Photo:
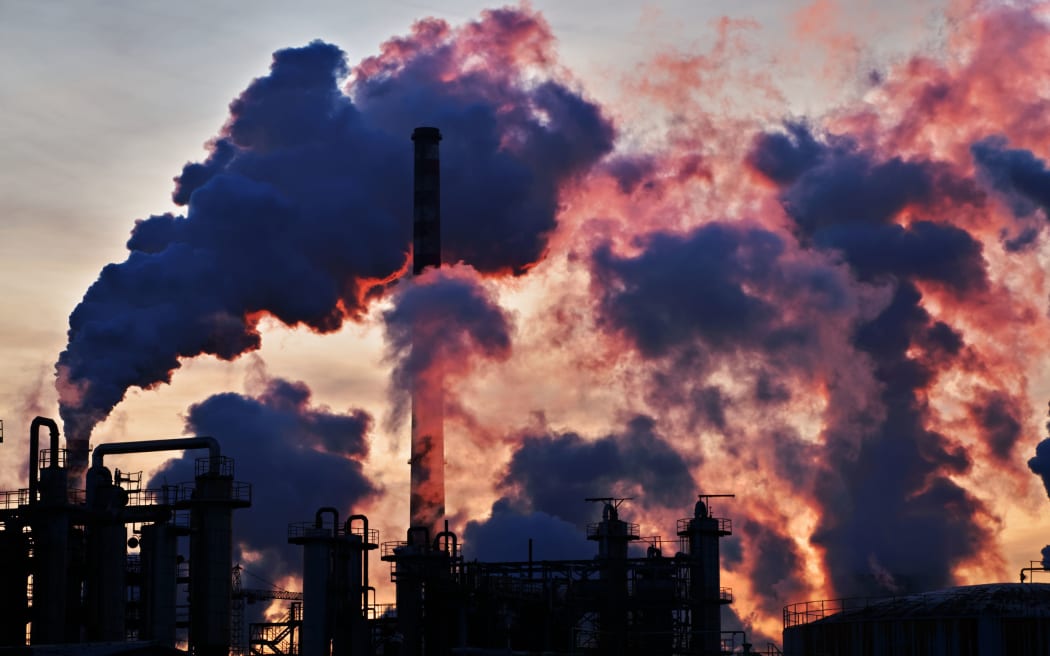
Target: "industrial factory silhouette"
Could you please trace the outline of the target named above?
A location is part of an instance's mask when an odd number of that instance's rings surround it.
[[[6,564],[0,586],[4,609],[0,643],[15,651],[58,645],[70,653],[180,653],[179,647],[199,656],[238,654],[301,654],[305,656],[485,654],[490,653],[606,654],[690,654],[713,656],[751,647],[742,631],[721,631],[721,607],[732,602],[732,593],[720,585],[719,540],[732,533],[731,520],[711,514],[711,500],[732,495],[701,494],[690,516],[678,521],[675,540],[640,536],[638,526],[619,517],[626,498],[594,497],[601,519],[587,525],[586,538],[597,544],[593,560],[532,560],[517,562],[465,561],[457,535],[449,531],[444,508],[443,384],[439,374],[412,385],[410,521],[405,540],[381,542],[365,515],[351,514],[342,521],[340,508],[319,507],[313,520],[288,524],[288,543],[302,546],[302,593],[250,590],[241,586],[240,566],[233,563],[233,511],[252,505],[252,485],[234,480],[234,463],[211,436],[100,444],[93,449],[82,490],[54,420],[38,416],[31,425],[28,488],[2,494],[0,554]],[[439,129],[425,126],[415,130],[413,273],[441,265]],[[121,454],[190,450],[207,452],[197,460],[193,480],[148,490],[141,487],[141,474],[130,475],[104,465]],[[291,599],[286,621],[243,626],[245,600],[258,597]],[[376,557],[389,565],[397,604],[377,606],[370,568]],[[40,448],[41,432],[47,429],[48,448]]]
[[[1050,654],[1050,584],[1040,583],[992,584],[883,599],[848,599],[794,603],[784,609],[783,649],[774,644],[753,645],[744,631],[723,629],[722,609],[733,602],[732,591],[721,585],[720,541],[733,533],[732,522],[714,507],[730,507],[733,493],[682,495],[692,513],[676,522],[673,539],[642,535],[629,518],[631,498],[615,497],[570,498],[566,503],[593,503],[594,520],[585,528],[595,556],[584,559],[533,559],[531,539],[527,561],[490,562],[464,558],[459,536],[449,528],[445,510],[442,376],[433,370],[411,386],[410,515],[404,540],[382,540],[365,515],[332,506],[317,507],[314,517],[287,523],[287,543],[302,547],[301,592],[247,587],[233,558],[233,513],[253,504],[252,483],[235,480],[234,463],[216,439],[205,436],[99,444],[91,451],[82,489],[76,459],[88,455],[84,448],[72,459],[54,419],[36,417],[29,430],[28,488],[0,493],[0,654],[190,654],[201,656],[292,654],[307,656],[428,656],[452,654],[552,654],[718,656],[741,653],[796,656],[908,654]],[[440,131],[422,126],[412,134],[415,154],[413,274],[441,266]],[[197,453],[193,480],[143,489],[141,474],[119,470],[119,456],[163,451]],[[287,600],[287,616],[281,621],[247,622],[245,604],[257,600]],[[377,603],[375,580],[388,574],[397,594],[395,604]],[[1047,571],[1033,562],[1025,576]]]

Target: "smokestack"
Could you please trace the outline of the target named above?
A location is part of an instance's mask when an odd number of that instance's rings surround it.
[[[410,528],[426,527],[431,537],[437,534],[444,518],[443,380],[438,362],[433,376],[417,378],[412,384]],[[415,145],[414,174],[413,275],[419,275],[428,267],[441,267],[440,222],[440,164],[439,153],[440,131],[433,127],[417,127],[411,137]]]

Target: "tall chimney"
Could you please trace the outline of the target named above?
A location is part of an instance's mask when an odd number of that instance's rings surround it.
[[[443,377],[437,364],[431,377],[417,377],[412,384],[410,528],[426,527],[432,539],[440,529],[444,517]],[[413,275],[419,275],[428,267],[441,267],[440,220],[440,164],[439,153],[440,131],[434,127],[417,127],[412,134],[414,145],[414,216],[413,239]]]

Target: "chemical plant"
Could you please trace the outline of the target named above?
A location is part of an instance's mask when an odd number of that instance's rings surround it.
[[[252,485],[234,480],[234,463],[209,436],[96,445],[81,489],[79,471],[88,463],[70,463],[56,421],[38,416],[29,429],[28,487],[0,495],[0,654],[191,654],[198,656],[297,654],[304,656],[427,656],[496,654],[702,656],[783,653],[773,644],[756,651],[741,631],[722,631],[721,612],[734,598],[720,583],[720,540],[733,532],[731,521],[712,512],[713,493],[682,501],[692,512],[677,522],[676,539],[642,538],[637,525],[620,516],[626,498],[596,497],[596,520],[585,528],[596,555],[582,560],[533,560],[515,562],[464,560],[460,542],[445,520],[442,384],[413,384],[409,523],[404,540],[382,542],[366,516],[333,507],[318,508],[313,517],[287,526],[287,542],[302,547],[302,592],[246,589],[233,560],[233,512],[252,505]],[[977,586],[888,600],[843,600],[794,604],[784,610],[784,652],[787,656],[1050,654],[1050,584],[1020,584]],[[441,265],[439,131],[429,127],[415,130],[413,274]],[[114,461],[127,453],[200,451],[192,481],[142,490],[141,475],[122,472]],[[283,621],[245,624],[245,604],[254,599],[288,601]],[[378,605],[374,583],[379,571],[393,582],[397,603]],[[46,428],[47,449],[39,443]]]
[[[587,527],[587,537],[596,543],[596,557],[586,560],[495,562],[464,561],[455,532],[414,525],[401,542],[382,542],[363,514],[342,518],[336,508],[319,508],[312,520],[288,525],[288,542],[303,546],[302,593],[288,593],[289,614],[285,622],[242,625],[247,591],[239,587],[232,559],[232,513],[251,504],[251,486],[234,480],[234,465],[214,439],[205,437],[104,444],[94,447],[84,490],[73,488],[55,421],[39,417],[32,423],[28,488],[0,495],[0,596],[0,653],[132,654],[298,654],[309,655],[545,653],[550,654],[690,654],[713,656],[749,648],[740,632],[721,631],[720,609],[733,600],[730,591],[720,586],[719,539],[731,534],[731,520],[710,515],[711,494],[696,501],[693,516],[678,521],[676,541],[647,540],[644,557],[632,557],[628,547],[640,540],[638,525],[620,518],[621,498],[598,498],[602,518]],[[105,464],[124,454],[201,449],[193,481],[154,490],[140,489],[141,476],[112,471]],[[378,607],[370,577],[378,559],[396,586],[396,605]],[[42,429],[49,430],[49,448],[39,449]]]

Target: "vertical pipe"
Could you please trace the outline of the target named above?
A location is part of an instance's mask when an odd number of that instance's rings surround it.
[[[439,532],[444,513],[443,379],[439,370],[431,376],[417,378],[412,385],[410,527],[426,527],[432,535]],[[439,153],[440,131],[433,127],[418,127],[413,131],[414,153],[413,275],[419,275],[428,267],[441,267],[440,216],[440,162]]]
[[[30,503],[35,503],[37,499],[39,468],[39,429],[44,426],[48,426],[50,433],[50,446],[52,454],[51,466],[56,467],[57,463],[59,444],[59,433],[56,422],[52,419],[39,416],[32,420],[30,431],[29,476],[29,495]]]
[[[352,534],[352,524],[356,519],[362,523],[362,535],[365,546],[361,567],[362,571],[362,596],[360,608],[362,612],[362,616],[367,616],[367,611],[369,606],[368,597],[368,590],[375,590],[369,586],[368,543],[369,537],[368,520],[367,516],[360,514],[353,514],[347,520],[344,528],[344,532],[347,536]]]

